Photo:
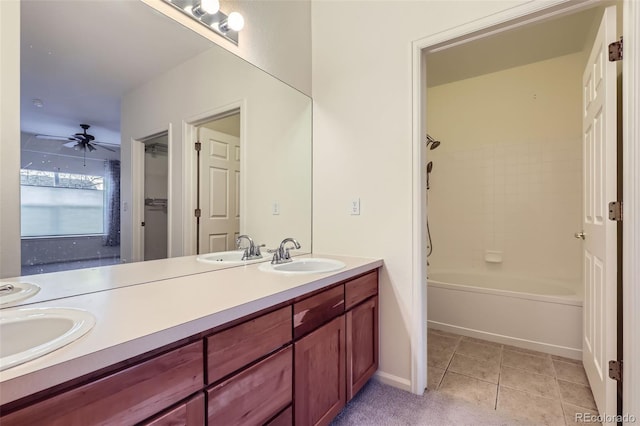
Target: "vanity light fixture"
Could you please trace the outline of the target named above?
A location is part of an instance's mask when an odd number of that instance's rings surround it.
[[[232,12],[228,15],[219,10],[220,6],[219,0],[163,0],[191,18],[199,22],[227,40],[237,45],[238,43],[238,33],[244,26],[244,18],[239,12]]]
[[[219,25],[220,30],[226,32],[230,30],[236,31],[240,31],[244,26],[244,18],[240,13],[236,12],[231,12],[226,20],[222,21]]]
[[[220,8],[220,4],[218,0],[201,0],[201,2],[192,7],[192,14],[197,17],[201,17],[206,14],[212,15],[218,13]]]

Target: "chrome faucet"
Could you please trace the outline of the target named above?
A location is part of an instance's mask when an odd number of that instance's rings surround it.
[[[11,284],[2,284],[4,285],[0,285],[0,294],[6,292],[10,293],[11,292],[14,290],[14,286]]]
[[[293,238],[285,238],[281,243],[278,249],[275,250],[271,263],[274,264],[278,264],[290,262],[292,261],[289,251],[291,249],[300,249],[301,245]],[[293,247],[288,247],[290,248],[285,247],[288,242],[293,243]]]
[[[236,240],[236,244],[238,249],[242,249],[241,244],[241,240],[246,239],[250,245],[248,247],[244,248],[244,252],[241,260],[251,260],[255,259],[262,258],[262,255],[259,248],[265,245],[260,245],[256,246],[251,238],[247,235],[239,235]]]

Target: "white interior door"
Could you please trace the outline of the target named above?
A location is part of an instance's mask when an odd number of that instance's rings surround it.
[[[201,160],[200,185],[200,202],[201,212],[199,237],[200,241],[199,253],[205,253],[232,250],[236,247],[235,242],[239,232],[240,200],[240,141],[237,137],[202,127],[198,131],[198,137],[202,145],[200,156]]]
[[[616,40],[616,18],[615,7],[610,7],[605,10],[583,77],[583,107],[584,205],[583,219],[584,233],[584,299],[583,362],[600,415],[616,415],[616,382],[608,378],[608,361],[616,359],[617,262],[616,257],[616,223],[608,219],[608,202],[616,199],[616,64],[608,61],[608,44]]]

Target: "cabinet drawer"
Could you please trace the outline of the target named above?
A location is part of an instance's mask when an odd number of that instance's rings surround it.
[[[293,426],[293,411],[292,406],[290,406],[282,412],[266,424],[266,426]]]
[[[284,349],[208,390],[208,413],[209,425],[262,425],[286,407],[291,404],[293,396],[293,351],[291,346]]]
[[[142,423],[141,426],[205,426],[205,405],[204,392],[200,393],[174,408],[167,411],[149,420]]]
[[[154,358],[114,374],[63,393],[2,417],[2,426],[19,425],[62,425],[111,424],[117,425],[137,423],[188,397],[203,388],[203,341],[198,341]]]
[[[344,311],[344,286],[340,285],[298,302],[293,305],[294,315],[293,319],[294,337],[296,339],[312,331],[335,317],[341,315]]]
[[[378,292],[378,271],[376,270],[367,274],[345,283],[345,298],[346,304],[345,309],[349,309],[368,298],[377,294]]]
[[[208,369],[208,383],[211,384],[258,359],[275,351],[291,341],[292,328],[291,307],[287,306],[208,337],[207,341],[208,353],[207,357]]]

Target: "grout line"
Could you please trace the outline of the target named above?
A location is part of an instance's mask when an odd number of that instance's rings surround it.
[[[567,424],[567,414],[565,410],[565,406],[561,391],[559,386],[557,374],[555,371],[555,364],[554,366],[554,371],[555,373],[554,380],[559,397],[558,398],[560,402],[561,407],[563,414],[563,419],[566,426]]]
[[[506,365],[502,365],[505,367],[522,371],[533,374],[535,374],[547,377],[555,378],[555,374],[546,374],[524,368],[522,368],[518,366]]]
[[[500,350],[498,376],[498,382],[496,395],[496,399],[494,409],[497,411],[498,402],[500,390],[500,385],[502,373],[503,361],[504,345],[500,345]]]

